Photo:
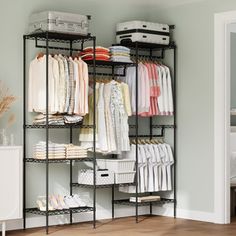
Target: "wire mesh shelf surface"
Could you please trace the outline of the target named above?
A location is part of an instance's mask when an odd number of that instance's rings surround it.
[[[96,185],[96,188],[110,188],[114,186],[115,187],[120,187],[131,186],[135,186],[135,183],[129,183],[125,184],[114,184],[100,185]],[[73,182],[72,187],[89,188],[94,188],[94,186],[93,185],[89,185],[83,184],[74,183]]]
[[[151,202],[153,206],[154,205],[170,204],[175,202],[175,200],[173,199],[167,199],[163,198],[159,201],[146,202],[138,203],[139,206],[149,206]],[[114,202],[114,204],[125,205],[135,206],[137,204],[134,202],[130,202],[129,199],[122,199],[120,200],[114,200],[113,204]]]
[[[60,215],[73,213],[77,213],[88,212],[93,211],[93,207],[80,207],[76,208],[73,208],[60,210],[56,210],[48,211],[48,215],[52,216],[53,215]],[[45,216],[46,215],[46,211],[41,211],[37,208],[29,208],[25,209],[26,214],[27,213],[41,215]]]
[[[25,39],[42,41],[46,41],[46,40],[48,36],[48,41],[52,42],[65,43],[71,43],[69,42],[77,43],[82,42],[91,41],[96,37],[89,35],[85,35],[71,34],[67,34],[55,32],[50,32],[44,31],[46,32],[39,31],[41,32],[36,32],[31,34],[25,35],[24,36]]]
[[[66,163],[71,161],[82,162],[86,162],[91,161],[91,162],[95,159],[91,158],[75,158],[71,159],[67,158],[69,159],[48,159],[48,163]],[[47,163],[47,160],[45,159],[41,159],[29,158],[25,158],[25,162],[32,163]]]
[[[49,125],[48,124],[48,128],[52,129],[56,128],[54,129],[61,128],[61,129],[68,128],[93,128],[96,126],[92,125],[84,125],[80,123],[76,123],[78,124],[73,124],[57,125]],[[45,125],[25,125],[24,128],[29,129],[45,129],[47,126]]]
[[[131,62],[130,63],[126,62],[120,62],[106,61],[96,60],[96,67],[102,67],[106,68],[117,67],[134,66],[135,66],[135,63]],[[93,60],[89,60],[85,62],[90,66],[93,66]]]
[[[149,49],[158,50],[164,49],[162,50],[168,49],[172,49],[176,48],[176,45],[174,41],[170,42],[169,45],[165,45],[149,43],[139,42],[124,41],[119,45],[124,46],[134,49],[136,46],[136,42],[139,49],[141,49],[146,50],[144,49],[151,50]],[[116,45],[118,45],[117,43]]]

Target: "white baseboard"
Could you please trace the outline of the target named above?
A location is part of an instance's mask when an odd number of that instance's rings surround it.
[[[205,212],[199,211],[195,211],[180,209],[177,208],[176,211],[176,218],[186,219],[191,220],[207,222],[214,223],[215,221],[215,217],[214,213]],[[169,207],[154,207],[153,210],[153,214],[158,215],[164,216],[173,217],[173,208]]]
[[[214,213],[203,212],[199,211],[192,211],[180,209],[177,209],[177,218],[200,221],[209,222],[214,223]],[[27,218],[26,224],[28,229],[29,228],[41,227],[45,226],[45,216],[35,216],[31,215],[31,216]],[[116,207],[115,212],[115,218],[127,217],[135,215],[135,207]],[[69,215],[64,215],[60,216],[49,216],[49,225],[61,225],[69,223]],[[162,216],[173,217],[173,208],[169,207],[153,207],[153,215],[158,215]],[[93,217],[92,211],[87,213],[73,214],[73,222],[85,222],[92,221]],[[97,220],[112,219],[111,211],[103,209],[99,209],[97,212]],[[22,220],[17,220],[13,221],[7,221],[7,230],[11,230],[22,229]],[[149,214],[149,207],[139,207],[139,214],[142,215]]]

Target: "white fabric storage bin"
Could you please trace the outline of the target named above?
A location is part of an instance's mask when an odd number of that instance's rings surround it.
[[[114,184],[114,173],[110,171],[106,170],[100,170],[96,171],[96,185],[105,185]],[[91,169],[87,170],[79,170],[78,179],[78,183],[80,184],[93,185],[93,170],[89,170]]]
[[[134,179],[136,172],[134,171],[130,172],[123,172],[115,173],[115,184],[119,184],[132,183],[134,182]]]
[[[42,12],[36,13],[31,15],[29,25],[29,33],[35,33],[33,32],[43,31],[56,32],[60,33],[84,35],[88,35],[89,23],[89,17],[84,15],[75,14],[62,12],[50,11],[44,11],[46,12]]]
[[[134,160],[123,160],[119,159],[121,160],[106,160],[106,169],[111,170],[109,171],[114,171],[115,173],[120,172],[129,172],[134,170],[135,162]]]
[[[99,170],[100,169],[107,169],[106,166],[106,159],[96,159],[97,165]]]

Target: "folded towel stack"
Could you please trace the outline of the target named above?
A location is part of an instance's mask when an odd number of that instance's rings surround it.
[[[64,159],[66,156],[65,146],[64,144],[60,144],[49,142],[48,145],[48,158],[51,159]],[[46,159],[46,142],[42,141],[41,141],[35,145],[34,150],[34,158],[37,159]]]
[[[68,144],[70,145],[66,145],[66,158],[70,159],[71,158],[84,158],[88,157],[87,149],[80,146],[76,146],[72,144]]]
[[[113,46],[109,48],[111,53],[111,61],[118,62],[123,62],[132,63],[131,59],[130,58],[130,49],[126,47],[122,46]]]

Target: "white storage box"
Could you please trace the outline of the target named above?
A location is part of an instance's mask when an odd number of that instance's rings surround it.
[[[82,15],[69,13],[52,11],[46,11],[44,12],[36,13],[32,15],[31,15],[30,19],[29,28],[29,33],[32,33],[40,31],[46,31],[62,33],[66,33],[82,35],[88,35],[89,23],[89,16]]]
[[[110,171],[106,170],[100,170],[96,171],[96,185],[105,185],[114,184],[114,173]],[[80,170],[78,174],[78,183],[80,184],[93,185],[93,170],[88,169],[86,170]]]
[[[141,42],[159,44],[164,45],[168,45],[170,42],[170,37],[169,26],[166,24],[162,24],[149,22],[141,21],[128,21],[130,22],[126,22],[117,24],[116,33],[116,41],[118,44],[122,44],[122,42]]]
[[[130,172],[123,172],[115,173],[115,184],[133,183],[134,181],[135,176],[136,172],[134,171]]]
[[[134,170],[135,162],[134,160],[121,159],[117,160],[103,159],[98,160],[97,158],[97,164],[100,169],[108,169],[109,171],[118,172],[129,172]]]

